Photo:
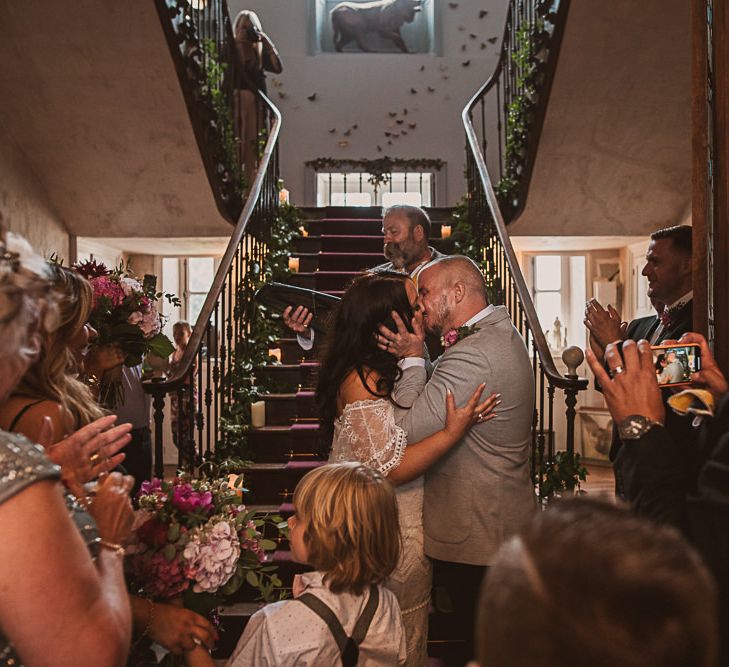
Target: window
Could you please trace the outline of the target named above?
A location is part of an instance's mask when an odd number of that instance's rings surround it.
[[[318,172],[317,177],[317,206],[388,206],[396,204],[409,204],[419,206],[432,206],[434,178],[433,172],[392,172],[389,182],[380,186],[377,191],[369,181],[371,175],[364,172],[330,173]]]
[[[162,261],[162,284],[164,291],[176,294],[182,302],[181,308],[176,308],[164,301],[162,314],[168,318],[164,330],[168,336],[172,338],[172,325],[179,320],[187,320],[193,328],[215,277],[216,264],[215,258],[211,257],[164,257]]]
[[[532,255],[530,265],[530,270],[534,303],[539,320],[548,342],[553,351],[561,351],[565,346],[575,345],[584,349],[586,342],[586,335],[583,323],[584,305],[586,301],[586,257],[582,255]]]
[[[410,53],[422,53],[431,54],[435,53],[435,21],[434,2],[429,1],[421,3],[421,10],[416,13],[413,21],[409,23],[403,23],[400,31],[403,39]],[[332,23],[330,16],[332,9],[342,2],[339,0],[309,0],[315,9],[312,13],[314,22],[312,33],[311,50],[313,54],[326,53],[337,53],[334,43],[334,39]],[[402,53],[401,49],[391,40],[385,38],[374,32],[367,32],[364,38],[366,44],[373,52],[382,53]],[[343,53],[365,53],[357,45],[355,40],[343,45]],[[370,0],[349,0],[354,4],[363,4]]]

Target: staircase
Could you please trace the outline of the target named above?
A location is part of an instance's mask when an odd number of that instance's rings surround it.
[[[249,448],[254,452],[254,463],[246,472],[246,505],[262,513],[273,512],[287,518],[293,512],[292,495],[296,484],[309,471],[323,463],[314,390],[318,365],[313,352],[304,352],[287,330],[281,326],[281,336],[274,345],[281,349],[281,363],[267,365],[256,370],[256,377],[275,376],[276,386],[284,388],[279,393],[262,395],[266,405],[266,426],[252,430],[248,439]],[[300,261],[300,271],[288,282],[304,287],[341,296],[349,282],[363,271],[385,262],[382,252],[382,208],[305,208],[308,236],[297,240],[295,252]],[[229,656],[249,617],[258,607],[253,603],[254,590],[244,587],[221,615],[223,633],[215,656],[222,658]],[[287,542],[283,538],[270,559],[277,565],[285,587],[291,586],[294,575],[306,569],[292,561]],[[457,637],[458,632],[432,615],[433,653],[443,654],[447,649],[450,637]],[[432,220],[431,244],[442,248],[449,243],[440,239],[440,228],[448,214],[448,209],[429,209]]]

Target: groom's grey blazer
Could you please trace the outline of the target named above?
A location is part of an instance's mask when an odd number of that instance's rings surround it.
[[[402,405],[413,405],[408,411],[397,410],[400,425],[407,432],[409,443],[417,442],[442,428],[445,422],[446,388],[453,390],[457,406],[462,406],[480,382],[486,382],[485,395],[498,391],[503,397],[494,419],[474,426],[458,444],[425,474],[424,510],[425,553],[435,559],[478,565],[489,565],[506,537],[524,526],[537,507],[529,470],[529,456],[534,405],[534,376],[528,353],[522,338],[512,324],[506,307],[498,306],[476,323],[477,331],[448,348],[436,362],[430,380],[421,366],[407,368],[398,384],[395,398]]]

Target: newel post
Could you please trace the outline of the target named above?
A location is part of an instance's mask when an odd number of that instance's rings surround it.
[[[156,478],[163,479],[164,475],[163,454],[163,423],[164,417],[165,393],[154,393],[153,401],[154,421],[154,473]]]
[[[567,419],[566,448],[567,452],[571,457],[574,453],[575,431],[575,426],[577,395],[581,388],[575,382],[575,385],[565,388],[566,415]],[[577,369],[584,361],[584,353],[579,347],[571,346],[562,351],[562,359],[567,367],[567,372],[564,377],[573,380],[578,380]]]

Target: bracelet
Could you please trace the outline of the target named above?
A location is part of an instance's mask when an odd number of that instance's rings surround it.
[[[121,545],[117,543],[110,542],[99,537],[98,543],[101,547],[111,551],[123,557],[124,557],[125,553],[125,548]]]
[[[147,601],[148,605],[148,613],[146,625],[144,629],[141,634],[140,633],[136,640],[132,645],[131,650],[133,652],[140,643],[144,637],[148,636],[149,632],[151,629],[154,619],[154,610],[155,608],[153,600],[150,598],[142,598]]]
[[[155,608],[153,600],[150,598],[145,598],[148,604],[148,616],[146,625],[139,638],[147,636],[152,626],[154,619],[154,610]]]

